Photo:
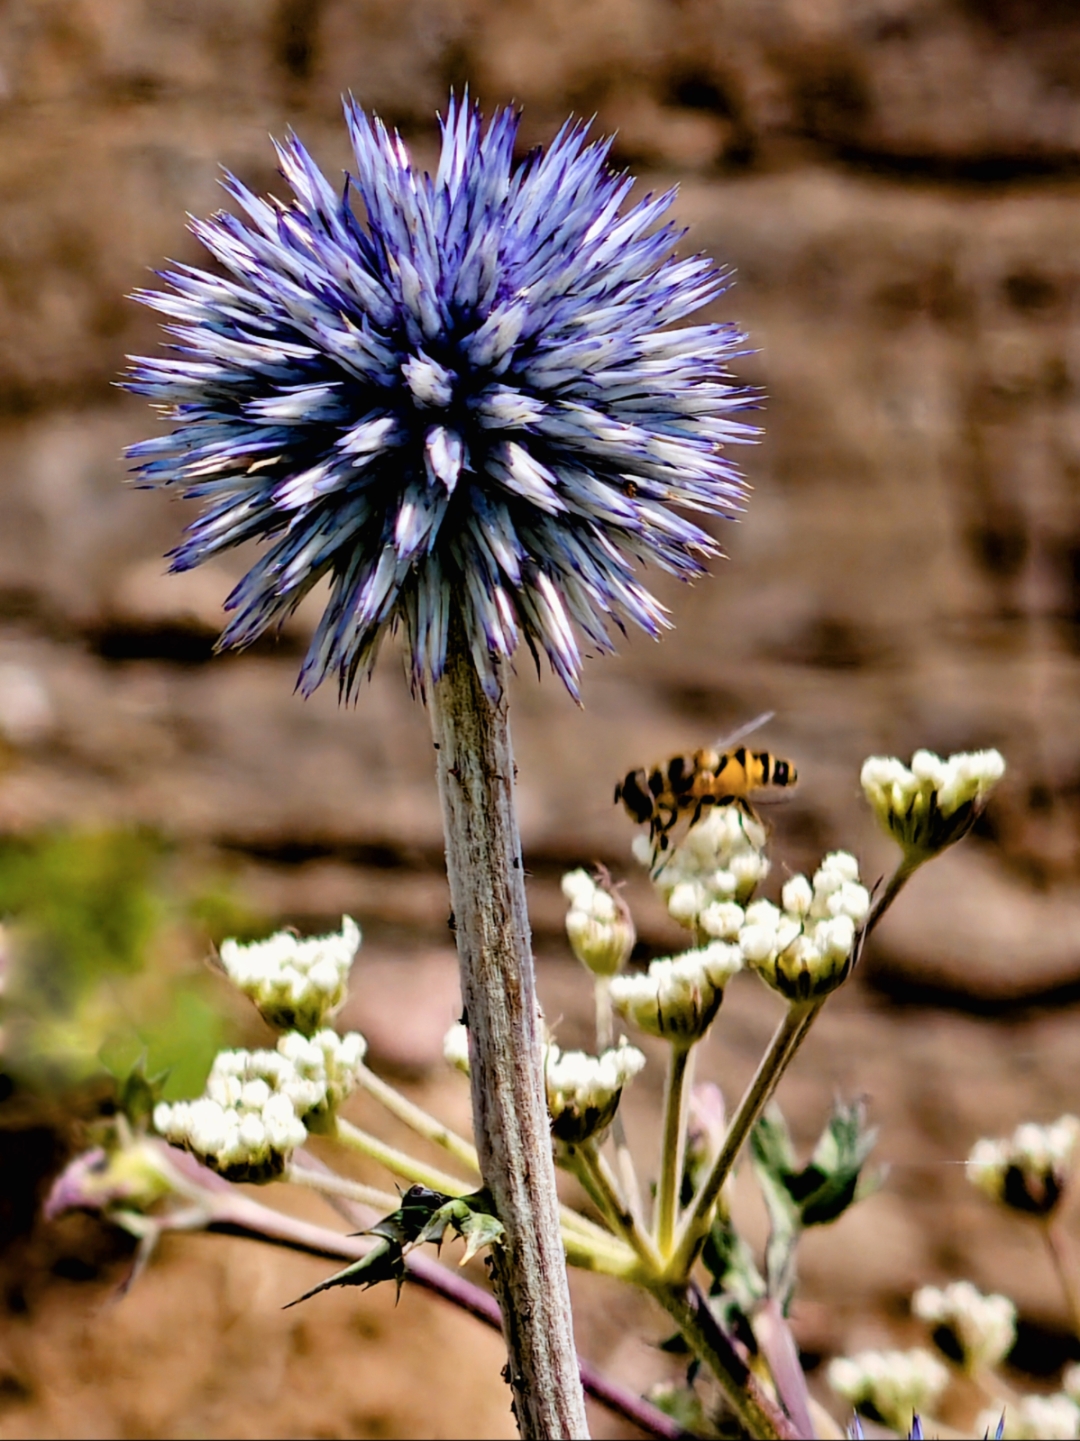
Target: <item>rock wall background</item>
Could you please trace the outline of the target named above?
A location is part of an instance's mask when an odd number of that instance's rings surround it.
[[[180,506],[123,489],[122,445],[149,432],[146,409],[111,388],[125,355],[157,344],[152,318],[124,298],[164,257],[197,260],[184,213],[213,209],[219,163],[267,189],[279,183],[266,136],[293,125],[329,172],[347,163],[338,97],[344,89],[394,122],[420,156],[431,155],[434,109],[465,83],[487,106],[516,99],[524,106],[525,143],[547,140],[571,109],[616,132],[615,155],[650,188],[677,183],[688,242],[731,263],[738,282],[717,310],[744,325],[755,348],[742,373],[764,387],[763,444],[744,456],[755,493],[744,523],[723,538],[732,558],[694,590],[670,588],[676,631],[591,667],[579,711],[547,677],[522,675],[514,705],[524,837],[539,948],[556,950],[562,925],[556,878],[571,863],[599,858],[628,871],[627,825],[609,802],[613,780],[629,766],[702,742],[773,708],[764,744],[795,759],[804,779],[791,803],[772,812],[778,858],[795,869],[843,843],[876,875],[889,855],[861,810],[857,773],[869,752],[999,745],[1011,769],[980,835],[915,883],[883,929],[831,1045],[801,1058],[799,1121],[809,1135],[834,1086],[868,1090],[885,1127],[883,1150],[908,1165],[934,1158],[875,1203],[843,1296],[856,1333],[823,1316],[834,1274],[813,1271],[802,1338],[810,1348],[860,1340],[898,1315],[912,1284],[946,1274],[1014,1287],[1034,1325],[1050,1335],[1064,1323],[1035,1254],[1005,1243],[946,1166],[984,1132],[1077,1106],[1075,1049],[1080,994],[1080,23],[1069,0],[8,0],[0,6],[0,828],[28,831],[48,822],[143,821],[227,860],[251,898],[302,926],[351,910],[366,924],[387,986],[431,966],[449,982],[417,987],[409,1010],[441,1035],[442,1006],[451,1008],[441,843],[425,720],[391,659],[352,712],[327,694],[303,704],[291,694],[309,616],[299,617],[276,648],[210,661],[221,601],[244,562],[165,581],[161,558],[184,522]],[[662,948],[673,938],[639,880],[631,882],[646,947]],[[400,1020],[385,1025],[384,1053],[407,1046]],[[417,1075],[434,1062],[431,1044],[405,1058]]]

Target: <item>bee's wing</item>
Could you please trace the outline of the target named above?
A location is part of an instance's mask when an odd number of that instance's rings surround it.
[[[768,711],[762,713],[733,732],[718,739],[714,744],[714,749],[720,752],[727,751],[758,729],[768,723],[775,715],[775,711]]]

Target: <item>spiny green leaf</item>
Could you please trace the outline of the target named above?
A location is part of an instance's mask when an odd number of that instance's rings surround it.
[[[404,1258],[400,1247],[390,1240],[380,1239],[365,1256],[312,1288],[282,1308],[287,1309],[309,1299],[322,1292],[341,1286],[360,1286],[366,1288],[388,1280],[395,1281],[399,1291],[405,1276]]]
[[[334,1287],[352,1285],[371,1286],[387,1280],[395,1280],[399,1293],[406,1274],[405,1256],[409,1250],[427,1241],[441,1245],[448,1227],[466,1243],[462,1266],[483,1247],[501,1241],[504,1228],[493,1212],[491,1198],[485,1189],[457,1199],[421,1185],[414,1185],[403,1194],[399,1209],[383,1218],[365,1233],[379,1238],[377,1243],[365,1257],[322,1282],[289,1304],[293,1305]]]

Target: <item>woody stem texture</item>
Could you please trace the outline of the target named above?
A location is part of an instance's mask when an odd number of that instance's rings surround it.
[[[494,700],[484,693],[461,623],[451,623],[445,672],[431,689],[430,708],[445,832],[447,864],[469,1038],[474,1128],[482,1175],[505,1231],[505,1243],[494,1251],[494,1278],[509,1355],[509,1374],[519,1429],[524,1438],[585,1438],[588,1433],[575,1348],[542,1067],[542,1049],[520,845],[513,800],[514,769],[505,692]]]

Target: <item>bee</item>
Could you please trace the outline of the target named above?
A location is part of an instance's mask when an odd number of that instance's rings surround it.
[[[752,819],[759,820],[749,798],[751,793],[767,787],[787,788],[797,784],[796,766],[765,751],[749,751],[740,741],[771,719],[774,713],[768,711],[708,749],[700,749],[691,755],[678,755],[648,771],[641,769],[632,770],[615,786],[615,803],[621,801],[630,816],[640,824],[648,823],[655,854],[668,849],[670,833],[680,819],[689,815],[691,827],[698,822],[707,806],[734,804]]]

